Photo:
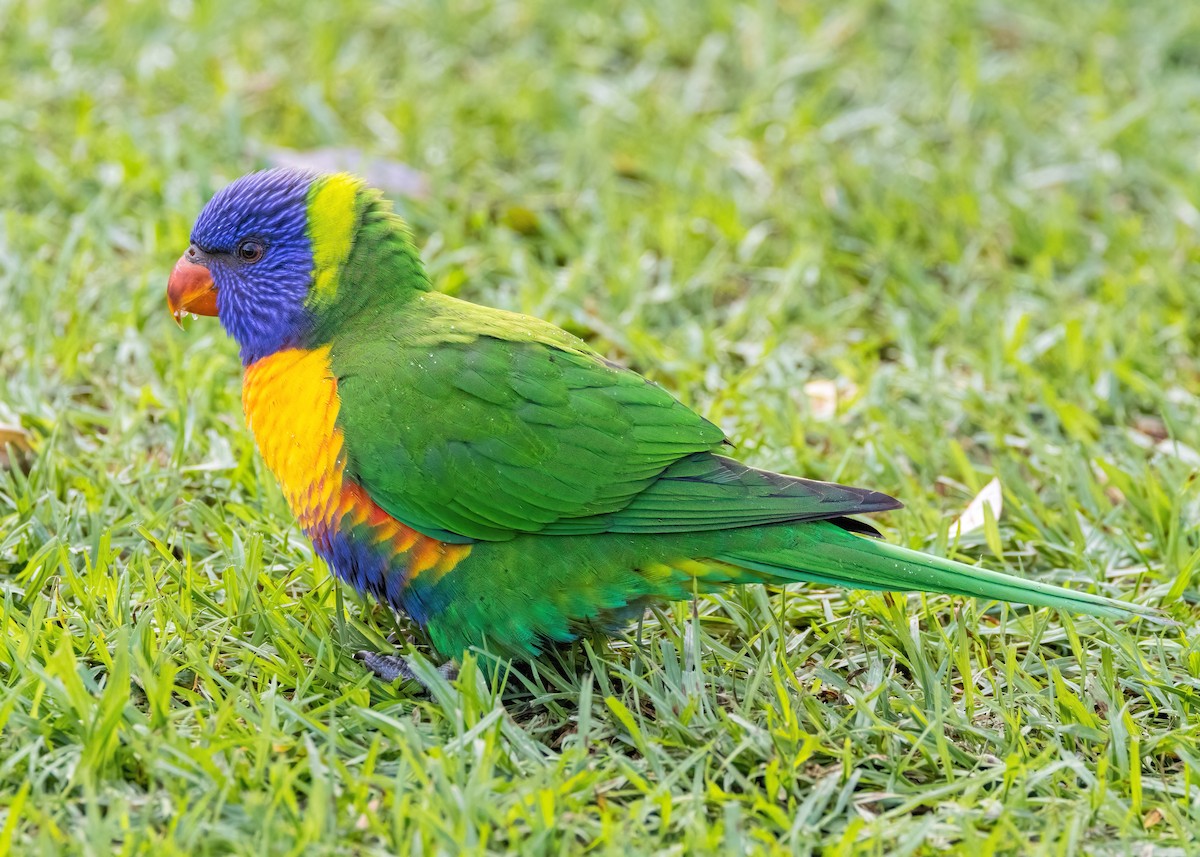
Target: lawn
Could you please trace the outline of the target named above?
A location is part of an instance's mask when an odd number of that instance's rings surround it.
[[[1197,854],[1200,836],[1200,5],[1180,2],[880,0],[739,3],[659,0],[614,8],[586,2],[249,3],[0,1],[0,459],[0,853],[101,854],[674,853],[989,854]],[[237,351],[212,319],[175,329],[164,305],[165,279],[204,200],[231,178],[278,160],[358,156],[409,220],[437,286],[467,299],[547,317],[664,385],[723,427],[749,464],[877,488],[908,504],[876,520],[890,541],[1163,608],[1176,624],[1120,623],[940,596],[753,587],[654,610],[625,636],[501,671],[481,656],[448,683],[421,660],[433,690],[377,682],[351,656],[407,625],[334,583],[295,526],[242,421]],[[951,525],[991,479],[1003,487],[1003,508],[960,534]]]

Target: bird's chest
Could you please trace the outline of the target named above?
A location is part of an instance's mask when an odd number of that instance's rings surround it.
[[[302,527],[310,533],[332,525],[342,493],[344,464],[343,437],[336,423],[339,406],[336,379],[329,366],[329,347],[311,350],[292,349],[277,352],[246,366],[243,384],[243,408],[262,457],[278,481],[292,510]]]

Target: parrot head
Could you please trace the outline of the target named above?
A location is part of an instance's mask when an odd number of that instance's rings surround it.
[[[361,303],[365,296],[351,294],[339,275],[355,247],[362,221],[371,212],[394,237],[394,249],[411,258],[410,270],[421,280],[425,276],[403,225],[377,193],[366,188],[361,181],[347,174],[321,174],[289,169],[276,169],[244,175],[217,193],[203,209],[192,228],[189,247],[174,266],[167,288],[168,305],[177,322],[188,313],[218,317],[225,330],[238,344],[245,364],[280,350],[315,345],[333,317],[346,314],[350,304]]]

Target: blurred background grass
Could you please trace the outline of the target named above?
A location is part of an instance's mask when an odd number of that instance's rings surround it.
[[[1196,606],[1200,383],[1200,6],[1169,2],[644,2],[609,8],[581,2],[72,3],[0,0],[0,436],[10,446],[0,459],[0,853],[482,853],[488,850],[889,853],[1123,853],[1138,843],[1191,854],[1200,822],[1200,613]],[[897,494],[908,508],[880,519],[892,540],[948,551],[950,522],[992,477],[1004,486],[1004,511],[957,545],[992,566],[1167,606],[1178,627],[1112,626],[952,599],[752,589],[654,613],[637,638],[577,651],[490,683],[473,664],[429,696],[369,680],[348,654],[383,641],[394,620],[334,586],[296,530],[241,421],[237,353],[212,322],[174,330],[162,301],[165,278],[203,201],[229,179],[280,159],[361,159],[410,221],[438,286],[469,299],[544,316],[667,386],[722,425],[750,463]]]

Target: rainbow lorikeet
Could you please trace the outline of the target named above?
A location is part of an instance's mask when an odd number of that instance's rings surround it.
[[[1151,612],[1149,608],[1002,574],[887,544],[870,526],[847,517],[901,506],[883,493],[757,470],[722,455],[723,432],[655,384],[599,355],[584,342],[545,321],[465,302],[434,291],[406,227],[380,194],[349,175],[273,170],[244,176],[217,193],[202,211],[167,286],[171,313],[216,316],[241,349],[244,411],[261,453],[316,551],[340,579],[415,619],[441,653],[454,658],[476,645],[505,656],[533,658],[549,643],[573,640],[584,628],[615,629],[656,599],[680,599],[727,584],[808,582],[878,590],[921,590],[1042,605],[1111,617]],[[368,663],[386,677],[407,674],[397,658],[373,658]]]

